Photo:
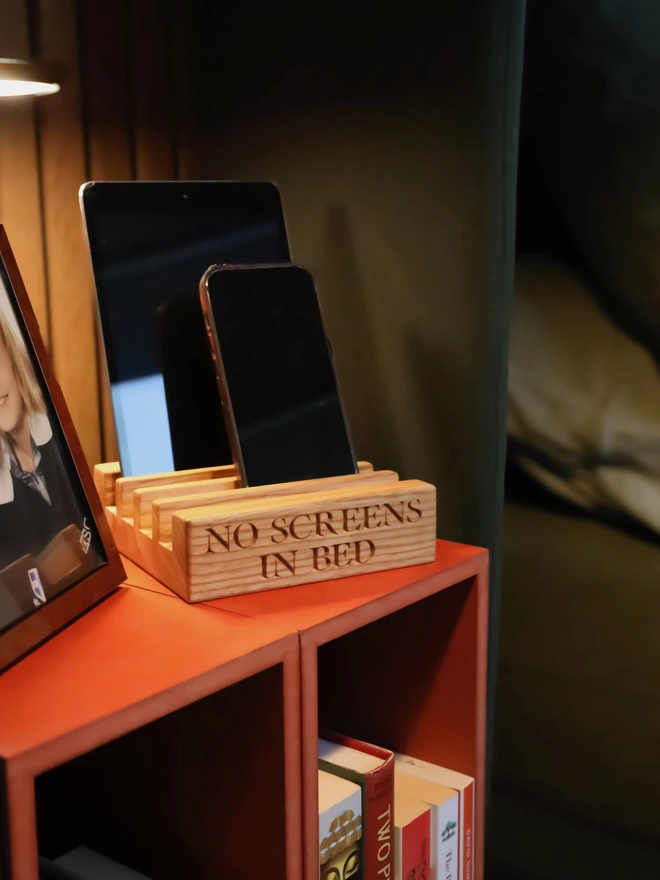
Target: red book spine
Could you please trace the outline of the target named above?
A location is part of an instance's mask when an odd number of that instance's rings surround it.
[[[462,818],[463,826],[462,830],[463,834],[463,876],[464,880],[473,880],[473,835],[474,813],[474,782],[465,787],[463,791],[463,803]]]
[[[380,757],[384,761],[377,769],[360,778],[363,788],[363,880],[394,880],[394,756],[391,751],[357,740],[324,731],[321,735],[332,742]]]
[[[375,771],[365,776],[365,831],[364,846],[365,868],[364,875],[365,880],[394,880],[394,817],[393,813],[394,779],[394,762],[393,757]]]
[[[401,829],[401,850],[400,854],[401,880],[428,880],[431,826],[430,821],[430,809]]]

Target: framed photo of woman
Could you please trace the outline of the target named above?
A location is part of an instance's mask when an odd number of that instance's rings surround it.
[[[0,225],[0,670],[4,669],[100,601],[122,583],[125,573],[59,385],[56,380],[5,232]]]

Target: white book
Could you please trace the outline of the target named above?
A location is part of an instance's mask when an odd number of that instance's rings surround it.
[[[119,863],[85,847],[80,847],[55,860],[55,864],[71,871],[85,880],[149,880],[142,874],[134,871]]]
[[[431,813],[430,880],[459,880],[459,858],[460,844],[458,832],[459,810],[459,795],[456,791],[426,778],[408,772],[409,765],[395,760],[395,783],[396,789],[428,805]]]
[[[319,849],[320,880],[329,874],[334,877],[338,871],[340,876],[349,876],[358,870],[361,862],[362,814],[362,791],[360,785],[319,769],[318,776]]]
[[[406,771],[410,774],[445,786],[457,792],[458,796],[459,880],[474,880],[474,843],[473,839],[475,823],[475,787],[473,778],[464,774],[408,756],[401,754],[395,754],[395,762],[405,766]]]

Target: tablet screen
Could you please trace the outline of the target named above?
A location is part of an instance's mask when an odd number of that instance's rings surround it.
[[[230,463],[231,458],[199,299],[199,280],[212,264],[251,264],[289,262],[289,251],[278,189],[269,183],[197,182],[148,183],[93,183],[83,189],[82,200],[91,251],[112,393],[112,401],[123,475],[130,476]]]

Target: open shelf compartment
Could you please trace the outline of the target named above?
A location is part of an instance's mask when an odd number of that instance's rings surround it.
[[[207,603],[212,607],[246,614],[298,629],[301,641],[302,744],[304,832],[304,870],[306,880],[318,878],[317,745],[320,724],[468,774],[476,779],[476,819],[474,832],[475,880],[483,879],[483,824],[484,808],[488,589],[488,553],[484,550],[439,540],[435,563],[251,596],[234,597]]]
[[[3,857],[7,880],[36,880],[38,853],[53,859],[79,845],[89,846],[156,880],[220,876],[269,877],[298,880],[301,876],[301,848],[299,640],[296,633],[281,626],[227,612],[192,607],[151,592],[123,588],[0,678],[0,755],[5,783],[6,836]]]

